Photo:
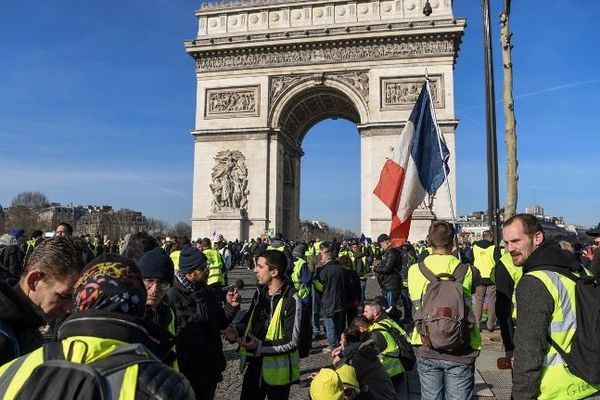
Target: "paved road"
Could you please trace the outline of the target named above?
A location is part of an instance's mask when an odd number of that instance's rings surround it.
[[[483,337],[484,350],[477,363],[476,391],[480,399],[510,399],[510,372],[498,371],[495,365],[497,357],[502,356],[499,332],[490,333],[484,332]],[[310,356],[301,360],[301,384],[292,385],[290,400],[308,400],[308,376],[321,368],[331,365],[331,355],[320,352],[326,345],[325,339],[313,343],[313,350]],[[224,379],[218,386],[215,398],[221,400],[234,400],[239,399],[243,377],[239,373],[237,353],[237,346],[224,342],[224,351],[227,362],[227,368],[224,374]],[[229,282],[233,283],[238,279],[243,279],[246,285],[241,292],[243,297],[242,308],[238,318],[248,309],[250,300],[256,288],[254,275],[246,269],[236,268],[229,275]],[[417,374],[411,374],[408,381],[409,399],[419,399],[419,384]],[[371,298],[379,294],[379,287],[374,279],[369,279],[367,286],[367,298]]]

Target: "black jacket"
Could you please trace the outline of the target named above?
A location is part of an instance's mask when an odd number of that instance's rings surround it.
[[[142,318],[135,317],[117,313],[90,310],[72,315],[64,321],[58,332],[58,340],[74,336],[88,336],[119,340],[128,343],[141,343],[156,355],[155,351],[160,342],[160,338],[154,336],[153,332],[149,331]],[[138,365],[139,369],[135,400],[158,399],[196,399],[189,382],[183,376],[164,364],[158,363],[143,363]]]
[[[343,361],[354,367],[358,383],[359,383],[361,392],[357,399],[364,400],[394,400],[396,396],[395,390],[391,380],[380,362],[378,357],[379,351],[372,340],[361,343],[352,343],[348,345],[340,355]]]
[[[40,311],[30,302],[20,290],[18,286],[12,287],[8,283],[0,281],[0,320],[11,328],[16,336],[19,346],[20,354],[14,354],[12,343],[6,336],[0,334],[0,365],[2,365],[18,356],[31,352],[41,346],[43,339],[38,329],[46,323]]]
[[[289,281],[285,281],[279,291],[272,296],[269,296],[267,287],[258,287],[254,295],[249,309],[237,326],[238,332],[241,338],[243,336],[252,314],[252,323],[249,333],[261,341],[260,352],[261,355],[270,354],[285,354],[291,352],[297,348],[300,335],[302,304]],[[266,340],[266,334],[276,306],[281,298],[283,302],[282,307],[283,339],[270,341]]]
[[[344,306],[345,292],[344,273],[343,269],[337,260],[332,260],[324,264],[317,272],[317,279],[324,284],[324,289],[321,300],[322,311],[323,317],[332,317],[334,314],[342,311]]]
[[[167,295],[171,306],[175,312],[177,321],[176,332],[176,340],[177,358],[180,370],[191,382],[216,383],[222,380],[222,373],[226,367],[226,363],[222,348],[220,330],[225,329],[238,311],[223,301],[223,292],[203,284],[196,286],[193,293],[187,290],[176,277],[174,286],[168,291]]]
[[[403,287],[403,282],[401,274],[403,263],[403,256],[400,250],[399,250],[391,246],[384,252],[381,264],[375,268],[377,278],[382,290],[389,290],[400,291]]]
[[[568,271],[576,271],[579,267],[570,252],[561,249],[559,244],[553,240],[546,240],[530,254],[523,267],[523,276],[516,287],[517,317],[514,341],[515,339],[513,379],[512,394],[514,399],[536,399],[538,395],[545,350],[549,345],[547,339],[549,325],[551,321],[554,308],[554,302],[546,287],[539,279],[524,274],[536,270],[543,270],[550,266]]]

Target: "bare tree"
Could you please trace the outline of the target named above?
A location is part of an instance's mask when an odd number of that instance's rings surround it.
[[[48,205],[49,202],[47,198],[43,193],[39,192],[22,192],[13,198],[11,203],[11,207],[24,207],[36,209],[42,208]]]
[[[177,236],[180,238],[185,238],[183,237],[190,239],[192,234],[192,227],[188,224],[182,221],[180,221],[175,224],[171,232],[173,236]]]
[[[514,110],[513,85],[512,55],[511,53],[513,46],[511,43],[512,34],[509,27],[510,12],[511,0],[504,0],[504,8],[500,16],[500,38],[502,46],[503,74],[503,95],[505,130],[506,156],[506,197],[504,215],[505,220],[513,216],[516,212],[518,193],[518,173],[516,122]]]
[[[169,231],[169,224],[166,222],[162,220],[151,218],[147,218],[148,226],[148,233],[156,237],[157,236],[166,236],[168,231]]]

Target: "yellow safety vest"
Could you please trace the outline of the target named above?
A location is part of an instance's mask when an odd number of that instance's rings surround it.
[[[487,248],[483,248],[475,244],[472,246],[473,252],[474,264],[476,268],[480,271],[481,278],[490,278],[492,275],[492,270],[495,266],[494,253],[495,249],[495,245],[491,245]]]
[[[179,269],[179,261],[181,252],[180,250],[176,250],[176,251],[171,252],[169,256],[171,259],[173,263],[175,271]]]
[[[223,274],[222,268],[224,264],[222,258],[221,254],[216,250],[212,249],[206,249],[202,251],[206,256],[208,260],[209,270],[209,274],[207,284],[209,285],[220,284],[224,284],[225,280]]]
[[[408,277],[408,284],[409,296],[413,303],[413,305],[416,309],[420,309],[422,299],[430,282],[419,270],[418,264],[414,264],[409,268]],[[438,275],[442,273],[453,273],[460,262],[457,258],[451,255],[444,255],[432,254],[424,259],[425,266],[434,274]],[[463,295],[469,311],[472,311],[472,296],[471,291],[473,274],[471,268],[468,268],[462,283],[463,289]],[[481,347],[481,339],[480,332],[475,323],[471,329],[469,346],[478,351]],[[421,338],[417,330],[418,329],[414,329],[411,338],[412,345],[422,345]]]
[[[405,331],[396,323],[388,317],[371,325],[369,329],[371,331],[377,331],[381,333],[385,339],[387,346],[379,355],[379,359],[387,374],[391,377],[395,376],[404,372],[405,370],[400,360],[399,356],[400,354],[398,345],[389,330],[393,328],[397,329],[401,334],[406,335]]]
[[[97,360],[105,358],[113,352],[129,344],[118,340],[84,336],[74,336],[62,340],[61,343],[64,354],[71,361],[75,363],[84,363],[88,364]],[[0,367],[0,385],[2,389],[0,396],[1,400],[13,400],[17,395],[35,368],[44,362],[43,346],[34,351]],[[113,394],[113,400],[135,400],[138,377],[138,364],[126,368],[119,382],[115,385],[111,385],[110,390]],[[149,350],[140,345],[143,351],[151,354]],[[5,381],[9,381],[8,385],[4,387]]]
[[[293,272],[291,277],[293,284],[297,292],[299,297],[302,299],[308,298],[310,295],[310,285],[306,285],[301,283],[301,272],[302,268],[306,263],[305,259],[299,258],[294,262]]]
[[[576,317],[575,282],[555,271],[530,271],[526,275],[534,276],[544,284],[552,297],[554,304],[554,308],[551,321],[548,328],[548,334],[561,349],[568,353],[575,333],[577,324]],[[543,362],[540,386],[538,390],[538,399],[542,400],[549,399],[581,399],[589,396],[600,390],[600,385],[591,385],[580,378],[570,373],[564,361],[558,352],[548,343],[546,347],[546,352]]]
[[[266,354],[262,356],[262,378],[268,385],[286,385],[299,380],[300,374],[299,354],[296,348],[289,353],[273,355]],[[285,292],[279,300],[271,317],[265,340],[269,341],[280,340],[284,338],[284,333],[282,321],[282,310]],[[240,347],[240,373],[243,373],[246,365],[247,357],[253,357],[254,353]],[[251,331],[255,309],[253,309],[244,332],[245,338]]]

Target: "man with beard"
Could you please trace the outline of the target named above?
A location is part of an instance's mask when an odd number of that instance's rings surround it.
[[[222,373],[225,369],[226,364],[223,352],[220,332],[228,326],[239,309],[241,298],[238,292],[228,291],[223,302],[224,295],[220,288],[214,288],[207,285],[209,274],[207,263],[207,258],[203,252],[192,246],[187,246],[181,252],[179,263],[179,268],[176,272],[175,284],[168,292],[169,301],[176,313],[177,324],[176,331],[176,337],[177,359],[180,371],[187,377],[191,384],[198,400],[210,400],[214,398],[217,384],[222,380]]]
[[[512,395],[513,399],[570,399],[597,398],[600,385],[592,385],[571,373],[565,362],[554,346],[550,344],[550,339],[565,352],[570,349],[578,326],[577,318],[578,314],[575,290],[575,282],[566,276],[581,273],[580,266],[574,259],[571,253],[561,249],[559,244],[554,240],[545,238],[541,225],[535,216],[528,214],[518,214],[503,222],[503,237],[514,264],[523,268],[523,275],[516,287],[515,295],[517,317],[516,321]]]

